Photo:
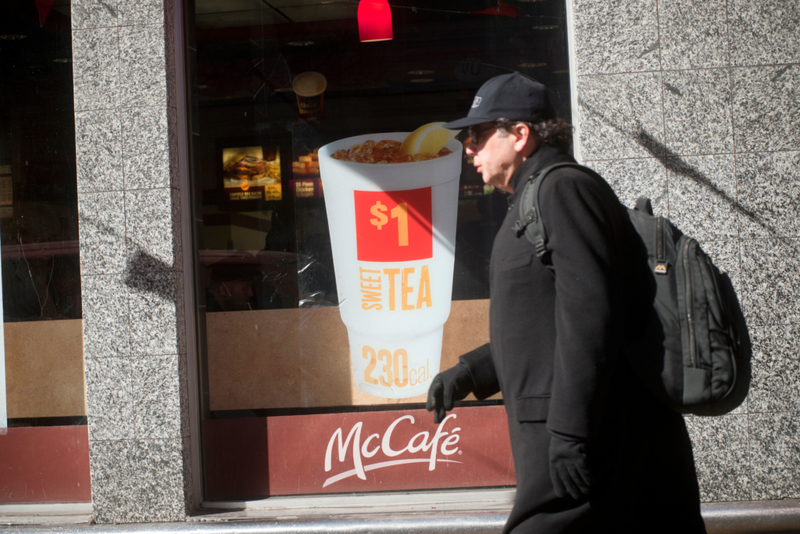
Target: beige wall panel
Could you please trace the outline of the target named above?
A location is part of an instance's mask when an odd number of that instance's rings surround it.
[[[68,320],[4,323],[8,418],[65,417],[86,415],[84,368],[82,333],[82,320]]]
[[[384,399],[365,394],[356,388],[352,378],[347,332],[337,307],[212,313],[207,315],[207,332],[210,410],[254,409],[394,404],[425,401],[425,395],[407,399]],[[442,370],[456,364],[458,356],[488,341],[488,300],[453,301],[450,317],[444,328]]]

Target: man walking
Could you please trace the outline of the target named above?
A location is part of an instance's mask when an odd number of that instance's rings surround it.
[[[493,77],[479,89],[467,117],[444,125],[452,129],[469,128],[470,140],[465,146],[484,182],[510,194],[508,213],[494,241],[490,270],[490,343],[460,357],[458,364],[436,376],[430,387],[427,406],[438,423],[455,402],[472,393],[481,400],[502,390],[507,413],[517,481],[516,499],[504,533],[625,532],[705,533],[700,513],[699,494],[689,438],[682,417],[659,404],[634,376],[623,354],[625,340],[637,333],[653,295],[648,286],[646,251],[635,246],[634,231],[624,208],[608,184],[574,167],[557,169],[543,181],[539,194],[542,220],[547,231],[551,268],[537,258],[535,247],[513,228],[519,216],[518,199],[528,179],[555,163],[575,161],[567,153],[573,132],[569,124],[556,118],[545,87],[517,73]]]

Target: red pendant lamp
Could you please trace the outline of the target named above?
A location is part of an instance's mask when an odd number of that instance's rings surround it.
[[[40,27],[44,27],[43,26],[49,14],[54,3],[54,0],[35,0],[35,4],[39,13],[39,17]]]
[[[393,35],[391,11],[388,0],[360,0],[357,14],[359,30],[359,37],[361,42],[368,42],[388,40],[393,39]]]

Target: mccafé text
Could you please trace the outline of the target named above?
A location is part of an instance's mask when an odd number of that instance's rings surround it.
[[[415,418],[410,415],[403,415],[391,423],[383,434],[373,433],[369,435],[362,441],[363,421],[356,422],[344,439],[341,426],[334,432],[328,443],[325,456],[324,469],[327,474],[333,469],[333,454],[336,449],[338,463],[346,462],[348,449],[352,454],[353,469],[347,470],[328,478],[323,485],[324,487],[354,475],[363,480],[367,480],[365,472],[377,469],[414,463],[427,463],[429,472],[435,470],[437,462],[459,462],[440,457],[449,457],[459,452],[457,445],[460,439],[461,427],[455,427],[448,431],[444,430],[449,420],[456,420],[457,414],[449,414],[437,427],[432,437],[428,431],[416,433],[406,441],[404,437],[395,436],[398,426],[405,421],[414,426]],[[366,464],[363,460],[375,458],[380,453],[383,457],[394,458],[404,456],[395,460],[382,461]],[[427,453],[424,457],[412,457],[419,453]]]

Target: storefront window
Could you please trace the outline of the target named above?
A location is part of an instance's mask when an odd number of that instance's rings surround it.
[[[68,1],[38,2],[31,0],[11,0],[0,3],[0,189],[0,228],[3,316],[0,372],[0,470],[5,474],[0,489],[0,503],[84,502],[90,499],[82,336],[77,209],[76,163],[72,83],[70,6]]]
[[[195,240],[201,322],[204,462],[206,499],[263,498],[278,495],[506,486],[514,484],[504,411],[499,397],[480,403],[470,397],[440,426],[424,411],[425,391],[436,371],[453,366],[459,355],[488,341],[488,265],[494,235],[507,210],[506,195],[485,185],[462,149],[466,131],[447,142],[439,158],[408,163],[373,164],[344,162],[330,156],[337,150],[393,139],[398,145],[419,126],[464,117],[480,84],[494,76],[516,70],[549,86],[559,116],[571,119],[565,5],[561,0],[492,3],[487,1],[309,2],[236,2],[195,0],[192,122],[196,218],[201,220]],[[359,31],[359,14],[375,5],[392,16],[382,30],[364,19]]]

